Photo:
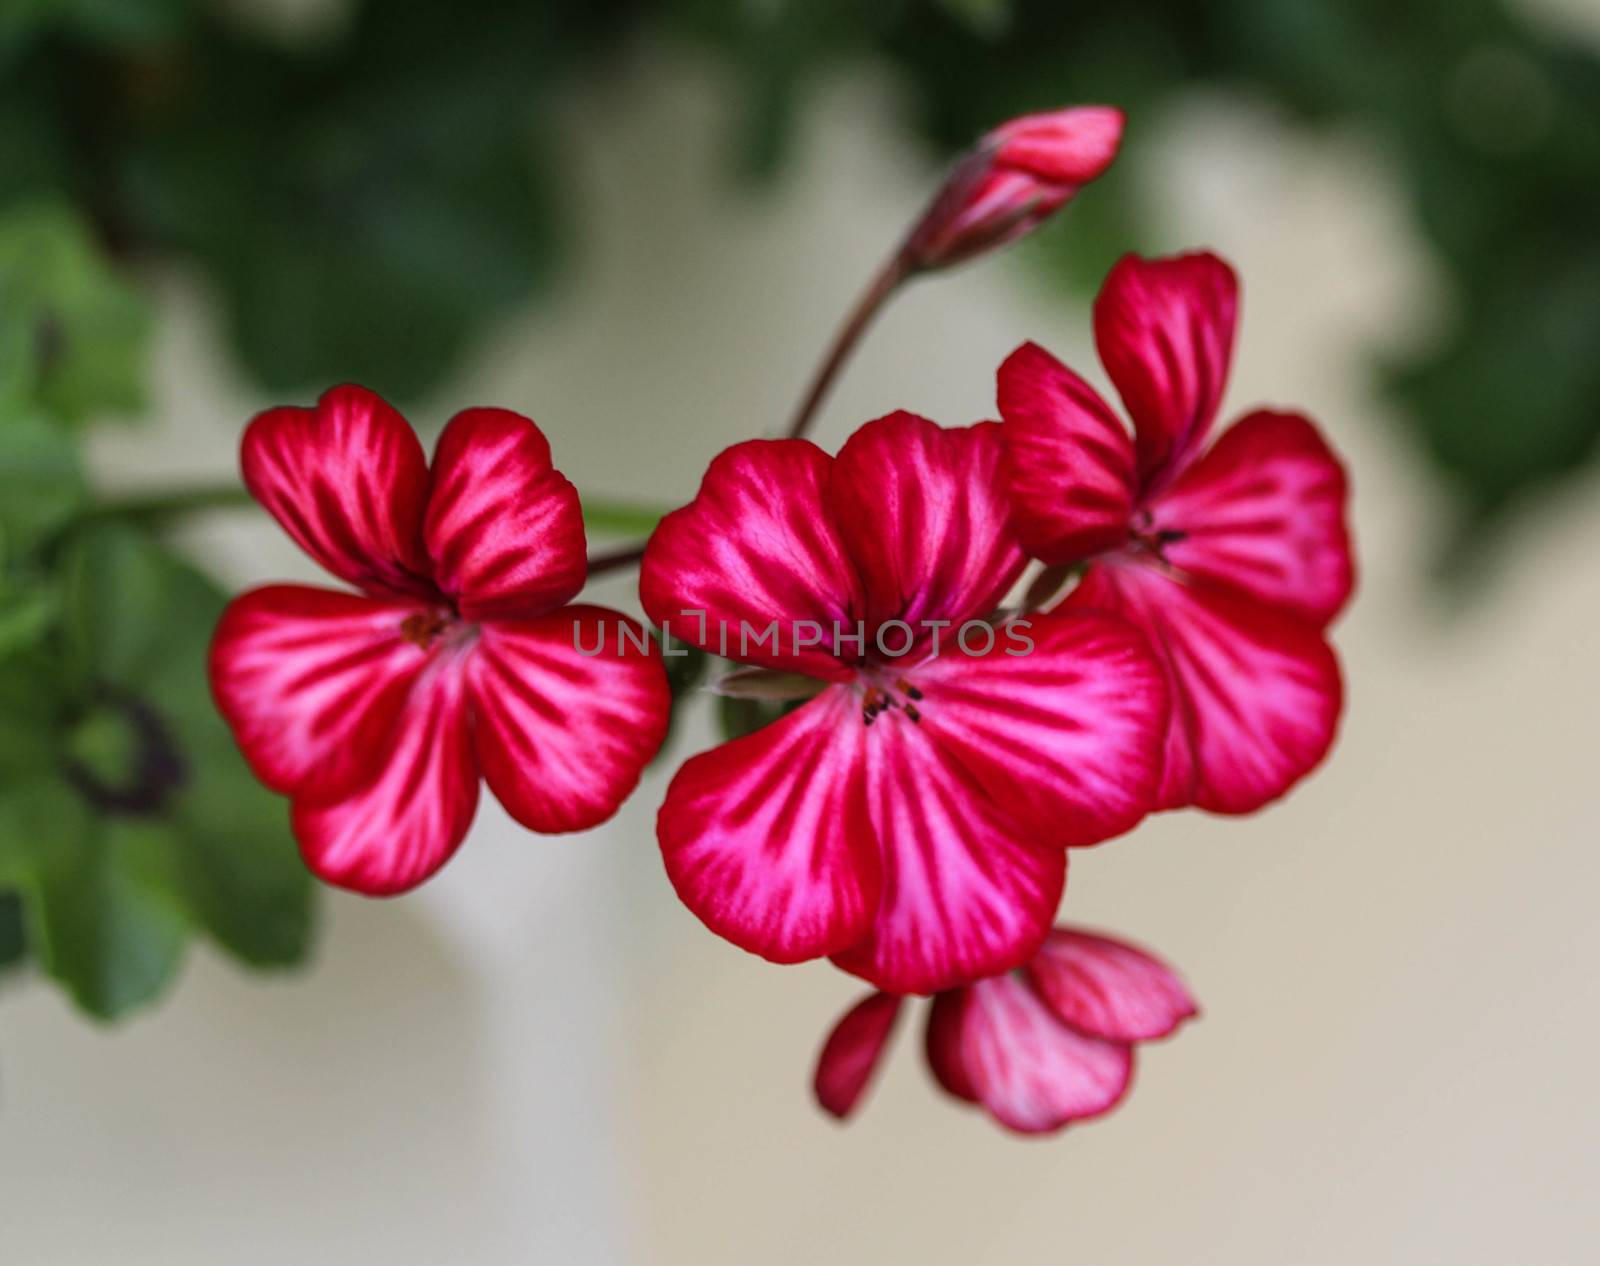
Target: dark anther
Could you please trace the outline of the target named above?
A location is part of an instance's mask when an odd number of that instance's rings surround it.
[[[920,722],[921,716],[919,711],[913,704],[907,704],[905,708],[907,717],[913,722]]]

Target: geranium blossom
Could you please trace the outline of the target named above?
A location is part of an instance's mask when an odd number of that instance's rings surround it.
[[[1083,187],[1103,174],[1118,154],[1125,122],[1124,112],[1111,106],[1076,106],[1012,119],[989,133],[955,171],[907,241],[907,257],[915,268],[937,268],[957,263],[1010,242],[1032,231],[1067,204]]]
[[[970,655],[948,634],[995,609],[1026,563],[1006,520],[996,423],[949,431],[904,412],[863,426],[833,459],[807,440],[754,441],[736,445],[714,460],[694,502],[662,520],[642,561],[641,596],[649,616],[678,635],[765,669],[805,677],[813,696],[778,722],[689,760],[672,781],[657,828],[668,873],[681,898],[713,931],[766,958],[788,963],[832,954],[839,965],[897,993],[930,992],[1014,966],[1032,952],[1049,927],[1065,881],[1065,846],[1090,844],[1128,830],[1148,811],[1157,788],[1167,704],[1161,673],[1139,633],[1119,618],[1070,612],[1031,620],[1027,655],[1000,638]],[[775,622],[782,634],[774,643],[740,645],[726,630]],[[888,638],[900,655],[883,655],[876,634],[897,620],[916,632]],[[830,632],[820,645],[798,644],[789,631],[804,623]],[[835,629],[860,639],[837,643]],[[935,648],[941,620],[950,630]]]
[[[927,1059],[940,1085],[954,1097],[977,1104],[1004,1126],[1023,1133],[1044,1133],[1106,1112],[1118,1104],[1131,1084],[1136,1044],[1165,1037],[1198,1010],[1176,973],[1146,952],[1111,938],[1068,927],[1057,927],[1025,968],[937,995],[929,1012],[925,1035]],[[840,1019],[820,1051],[813,1089],[823,1109],[843,1119],[853,1111],[876,1071],[903,1004],[902,998],[878,991],[861,1000]]]
[[[359,593],[276,584],[246,592],[231,603],[216,631],[210,663],[214,695],[254,772],[267,786],[293,798],[292,826],[308,866],[326,881],[377,896],[409,889],[436,871],[461,843],[475,811],[481,776],[512,816],[535,832],[566,832],[592,827],[616,811],[664,737],[670,700],[658,654],[636,625],[601,607],[567,605],[586,581],[585,538],[577,492],[552,466],[548,443],[533,422],[508,410],[472,409],[457,414],[441,434],[431,467],[407,421],[371,391],[349,385],[328,391],[314,408],[276,408],[254,418],[243,439],[242,462],[247,487],[312,558]]]
[[[1322,760],[1332,742],[1341,708],[1341,672],[1323,632],[1352,592],[1353,570],[1345,523],[1346,481],[1341,465],[1312,423],[1299,413],[1258,410],[1240,419],[1207,450],[1204,445],[1222,398],[1234,341],[1238,286],[1230,266],[1209,253],[1156,260],[1127,257],[1110,273],[1094,308],[1099,354],[1133,421],[1132,436],[1095,389],[1036,345],[1020,347],[999,370],[999,396],[1014,524],[1029,553],[1051,565],[1090,564],[1064,606],[1118,612],[1144,628],[1164,664],[1173,690],[1161,806],[1193,805],[1219,812],[1248,812],[1281,794]]]

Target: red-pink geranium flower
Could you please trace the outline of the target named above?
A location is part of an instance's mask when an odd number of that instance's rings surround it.
[[[1123,111],[1110,106],[1078,106],[1016,118],[991,131],[957,167],[907,241],[906,256],[912,267],[925,269],[949,266],[1012,241],[1034,230],[1068,203],[1086,185],[1102,175],[1118,154],[1125,121]]]
[[[1223,394],[1234,338],[1238,286],[1232,268],[1213,255],[1200,254],[1157,260],[1126,257],[1109,275],[1094,309],[1099,354],[1133,421],[1133,437],[1092,387],[1037,346],[1025,344],[999,370],[999,396],[1014,524],[1029,553],[1053,566],[1091,561],[1066,607],[1120,612],[1145,630],[1167,668],[1173,693],[1161,806],[1195,805],[1221,813],[1249,812],[1281,794],[1322,760],[1334,737],[1342,701],[1340,669],[1323,631],[1352,593],[1353,568],[1345,521],[1347,492],[1344,471],[1313,423],[1295,412],[1252,411],[1203,448]]]
[[[577,491],[552,466],[548,443],[533,422],[508,410],[470,409],[454,416],[438,441],[431,469],[407,421],[371,391],[348,385],[328,391],[314,408],[275,408],[254,418],[242,442],[246,486],[311,557],[359,594],[289,584],[257,588],[232,601],[215,632],[210,669],[214,695],[254,772],[269,787],[293,798],[292,825],[309,868],[329,882],[374,895],[402,892],[432,875],[460,845],[475,811],[481,775],[512,816],[535,832],[565,832],[594,826],[617,809],[664,738],[670,700],[658,653],[632,621],[599,607],[567,605],[586,581],[585,539]]]
[[[1135,1044],[1165,1037],[1198,1010],[1177,974],[1147,952],[1108,937],[1062,926],[1052,931],[1026,967],[936,996],[926,1026],[926,1055],[938,1082],[952,1095],[980,1106],[1005,1127],[1024,1133],[1043,1133],[1107,1112],[1119,1102],[1131,1084]],[[813,1086],[821,1107],[841,1119],[851,1114],[876,1070],[901,1008],[902,998],[881,992],[868,995],[839,1020],[820,1053]]]
[[[834,459],[806,440],[754,441],[733,446],[712,463],[694,502],[663,519],[644,556],[640,592],[648,615],[680,636],[748,664],[804,678],[812,697],[778,721],[688,761],[673,780],[657,823],[667,871],[681,898],[714,932],[779,963],[833,955],[839,965],[897,993],[930,992],[1014,966],[1029,955],[1047,930],[1065,883],[1064,846],[1090,844],[1127,830],[1147,812],[1159,779],[1166,701],[1160,672],[1138,632],[1118,618],[1077,613],[1036,617],[1025,632],[1033,648],[1023,655],[1014,628],[958,640],[962,625],[991,614],[1026,563],[1006,520],[997,423],[950,431],[903,412],[864,426]],[[778,640],[752,643],[743,632],[771,627]]]

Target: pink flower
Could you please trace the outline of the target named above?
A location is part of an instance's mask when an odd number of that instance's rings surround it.
[[[800,686],[814,696],[775,723],[689,760],[674,778],[658,818],[658,835],[669,876],[683,901],[716,933],[772,961],[795,962],[832,954],[840,966],[896,993],[930,992],[1001,971],[1027,958],[1045,934],[1064,887],[1066,846],[1090,844],[1127,830],[1146,814],[1157,785],[1167,705],[1160,672],[1139,634],[1119,618],[1079,613],[1037,617],[1026,630],[992,627],[960,644],[959,628],[993,612],[1026,563],[1006,521],[997,423],[949,431],[900,412],[859,429],[835,459],[805,440],[753,441],[731,447],[712,463],[694,502],[663,519],[644,556],[640,594],[649,617],[679,636],[761,668],[812,679]],[[771,625],[777,640],[753,643],[743,633]]]
[[[1045,1133],[1107,1112],[1118,1104],[1131,1084],[1135,1044],[1167,1036],[1198,1011],[1182,981],[1159,960],[1132,945],[1061,926],[1051,932],[1027,967],[936,996],[926,1026],[926,1055],[936,1078],[949,1094],[980,1106],[1002,1125],[1022,1133]],[[881,992],[868,995],[839,1020],[820,1053],[813,1086],[821,1107],[842,1120],[852,1112],[876,1070],[901,1009],[903,999]]]
[[[1016,118],[989,133],[954,171],[907,242],[907,259],[914,268],[927,269],[949,266],[1008,243],[1036,229],[1111,165],[1120,146],[1125,120],[1122,110],[1105,106],[1081,106]]]
[[[538,832],[591,828],[615,812],[664,738],[670,700],[659,655],[637,624],[601,607],[567,605],[585,583],[585,538],[577,493],[552,466],[548,443],[533,422],[507,410],[471,409],[455,415],[438,441],[431,469],[413,431],[401,416],[371,391],[348,385],[327,391],[315,408],[275,408],[253,419],[242,442],[243,473],[250,491],[314,560],[361,593],[276,584],[247,592],[231,602],[215,633],[210,668],[213,693],[250,766],[267,787],[292,797],[292,826],[308,866],[323,880],[372,895],[394,894],[419,884],[450,859],[475,813],[481,775],[514,819]]]
[[[1090,564],[1064,607],[1118,612],[1146,630],[1173,688],[1161,807],[1196,805],[1220,813],[1245,813],[1280,795],[1321,761],[1332,743],[1342,705],[1341,671],[1323,632],[1352,593],[1353,567],[1345,523],[1346,477],[1313,423],[1296,413],[1255,411],[1240,419],[1207,450],[1203,447],[1223,394],[1234,338],[1238,283],[1228,265],[1210,254],[1155,260],[1126,257],[1111,272],[1094,307],[1099,354],[1133,421],[1133,438],[1093,387],[1031,343],[1017,350],[999,370],[999,396],[1014,524],[1028,552],[1050,565]]]

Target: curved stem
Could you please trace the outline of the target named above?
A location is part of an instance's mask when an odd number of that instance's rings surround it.
[[[785,433],[787,438],[801,438],[809,428],[837,377],[866,330],[880,311],[889,297],[911,273],[906,253],[904,249],[896,252],[874,276],[844,320],[813,376],[809,387],[797,408]]]
[[[615,550],[591,554],[588,560],[588,578],[592,579],[602,574],[638,563],[645,552],[646,542],[640,541]]]

